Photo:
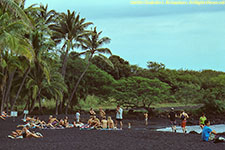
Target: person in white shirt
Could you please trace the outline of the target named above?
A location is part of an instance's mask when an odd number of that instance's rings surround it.
[[[78,124],[80,121],[80,110],[78,110],[76,114],[76,120]]]
[[[115,125],[117,128],[117,124],[119,121],[120,125],[120,129],[122,129],[123,125],[122,121],[123,119],[123,115],[122,117],[123,111],[123,109],[119,106],[121,105],[117,105],[116,114],[116,120]]]

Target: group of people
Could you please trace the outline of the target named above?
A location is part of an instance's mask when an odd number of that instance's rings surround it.
[[[99,129],[101,129],[106,130],[106,129],[110,130],[115,129],[119,129],[117,128],[118,122],[120,125],[120,129],[122,129],[123,125],[122,121],[123,119],[123,109],[119,106],[121,105],[117,105],[116,113],[116,117],[115,124],[111,117],[111,116],[106,117],[106,114],[104,110],[100,107],[99,110],[99,119],[96,115],[95,110],[94,112],[93,108],[90,108],[89,115],[90,113],[90,117],[86,124],[81,123],[80,118],[80,111],[77,111],[76,116],[76,122],[83,125],[81,125],[79,126],[81,130],[94,129],[94,128]]]
[[[41,133],[32,131],[31,130],[36,128],[41,129],[60,129],[78,127],[82,130],[96,129],[107,130],[112,130],[117,129],[117,124],[119,121],[121,130],[123,126],[122,122],[123,116],[123,110],[118,104],[116,111],[116,119],[115,124],[111,117],[112,116],[108,116],[106,121],[106,114],[101,107],[99,110],[99,118],[95,116],[97,115],[91,107],[90,112],[90,117],[87,122],[88,123],[82,123],[80,119],[80,111],[77,111],[74,121],[70,123],[67,116],[63,119],[57,119],[57,118],[50,115],[47,122],[46,122],[42,120],[41,121],[39,117],[26,117],[24,120],[23,118],[24,124],[20,125],[17,125],[17,128],[22,128],[16,130],[11,133],[8,137],[13,139],[28,138],[32,137],[35,138],[42,138],[43,136]]]
[[[176,120],[176,119],[178,116],[181,120],[181,128],[182,126],[183,133],[187,133],[186,126],[187,118],[188,120],[189,116],[185,111],[183,111],[178,115],[175,113],[174,108],[171,108],[171,110],[168,116],[170,119],[171,124],[172,128],[172,132],[176,132],[176,123],[177,125]]]
[[[48,121],[46,122],[42,120],[39,119],[39,117],[26,117],[26,119],[24,119],[24,124],[22,125],[18,125],[17,128],[23,128],[13,131],[12,132],[8,137],[14,139],[23,138],[27,138],[31,137],[36,138],[42,138],[43,136],[42,134],[38,132],[33,132],[29,130],[36,128],[43,129],[52,129],[61,128],[59,129],[78,127],[82,130],[100,129],[101,130],[122,130],[123,126],[123,109],[119,106],[121,105],[117,105],[116,112],[116,117],[115,124],[110,115],[106,117],[106,113],[100,106],[99,110],[99,114],[97,118],[96,114],[92,107],[89,112],[90,116],[90,117],[87,122],[88,123],[82,123],[80,117],[80,111],[78,110],[72,123],[69,123],[67,115],[64,119],[57,119],[57,118],[50,115]],[[203,113],[201,117],[199,119],[199,126],[201,127],[202,131],[202,139],[203,141],[207,141],[214,140],[217,133],[208,126],[210,126],[210,122],[206,117],[204,113]],[[183,132],[183,133],[187,133],[186,127],[186,123],[189,116],[186,112],[182,111],[178,116],[172,107],[171,110],[168,116],[170,119],[171,124],[172,132],[176,132],[176,118],[180,118],[181,120],[181,125]],[[144,113],[145,121],[145,125],[148,125],[148,113]],[[4,112],[3,111],[0,118],[4,120],[8,115]],[[128,122],[128,129],[131,126]],[[118,128],[118,124],[120,124],[120,128]]]
[[[203,141],[211,141],[220,139],[218,140],[223,141],[225,141],[225,139],[222,137],[218,137],[216,138],[217,133],[216,132],[216,131],[211,129],[210,126],[210,122],[206,117],[204,113],[202,113],[201,117],[199,119],[199,125],[202,130],[201,137]],[[189,118],[188,114],[183,111],[178,115],[175,113],[174,108],[171,108],[171,110],[168,116],[170,119],[171,124],[172,132],[176,132],[176,119],[178,116],[181,120],[181,126],[184,133],[186,133],[187,132],[186,127],[186,123],[188,118]]]

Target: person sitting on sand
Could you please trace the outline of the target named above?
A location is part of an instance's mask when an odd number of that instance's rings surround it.
[[[64,120],[62,119],[60,119],[59,123],[60,124],[58,125],[63,127],[64,125]]]
[[[90,112],[89,110],[90,116],[92,116],[96,115],[95,110],[94,112],[93,108],[90,108]]]
[[[101,127],[101,123],[99,119],[95,116],[93,117],[93,121],[92,125],[96,128],[97,128]]]
[[[202,113],[202,115],[199,119],[199,124],[201,128],[202,129],[203,129],[205,120],[207,120],[207,119],[204,113]]]
[[[108,116],[107,125],[108,123],[108,128],[110,129],[114,129],[114,123],[112,119],[111,120],[111,116]]]
[[[65,128],[69,128],[69,126],[68,117],[66,116],[64,120],[64,126]]]
[[[148,125],[148,113],[146,112],[144,113],[145,121],[145,125]]]
[[[210,121],[209,120],[205,120],[204,124],[206,125],[203,127],[202,134],[202,140],[205,141],[210,141],[215,139],[215,135],[217,134],[215,130],[213,130],[209,127],[210,125]]]
[[[99,109],[100,120],[101,119],[103,119],[106,115],[106,114],[102,108],[101,106]]]
[[[186,130],[186,126],[187,118],[189,118],[188,114],[183,111],[182,112],[180,115],[180,117],[182,121],[181,126],[184,134],[185,133],[188,132]]]
[[[101,124],[103,129],[107,129],[107,121],[105,116],[104,115],[102,121],[101,119]]]
[[[95,116],[90,116],[89,120],[88,120],[87,124],[91,125],[94,120],[93,117]]]
[[[47,126],[52,128],[56,128],[54,127],[60,122],[58,120],[51,115],[50,114]]]
[[[90,118],[87,123],[87,124],[81,126],[80,129],[86,129],[84,130],[89,129],[93,129],[99,127],[101,125],[99,119],[95,117],[97,116],[90,116]]]
[[[174,113],[174,108],[171,108],[171,110],[168,116],[168,117],[170,120],[172,131],[172,132],[176,132],[176,118],[177,116],[175,112]]]

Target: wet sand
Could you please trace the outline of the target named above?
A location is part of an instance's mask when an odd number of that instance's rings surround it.
[[[225,149],[225,143],[202,142],[200,135],[196,134],[184,134],[178,133],[160,132],[154,131],[154,129],[164,127],[169,125],[168,119],[160,119],[154,118],[150,120],[150,124],[146,127],[143,121],[139,120],[124,120],[124,129],[120,131],[105,131],[95,130],[85,131],[81,131],[77,128],[65,129],[49,129],[45,130],[35,129],[37,131],[43,134],[44,138],[38,139],[22,139],[12,140],[6,136],[16,129],[16,125],[22,124],[21,118],[18,118],[14,123],[12,118],[7,118],[7,121],[0,120],[0,149],[14,149],[18,150],[31,149],[37,150],[54,149],[68,149],[66,150],[75,149],[100,149],[110,149],[114,150],[135,149],[167,150],[190,150],[194,149],[199,150],[221,150]],[[127,123],[131,121],[131,129],[127,129]],[[47,120],[48,116],[40,116],[40,119]],[[72,121],[73,116],[69,115],[70,121]],[[58,118],[63,117],[63,114]],[[222,136],[225,136],[223,132]]]

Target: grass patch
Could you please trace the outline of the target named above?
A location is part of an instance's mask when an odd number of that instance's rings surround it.
[[[99,110],[99,107],[101,107],[105,110],[106,109],[115,109],[117,105],[114,101],[113,103],[113,99],[112,99],[105,101],[102,100],[95,96],[88,96],[86,100],[84,101],[85,100],[80,100],[78,106],[79,104],[79,106],[82,110],[89,111],[91,107],[92,108],[95,110]]]
[[[154,104],[150,107],[158,108],[169,107],[179,107],[192,106],[198,106],[198,104],[190,104],[176,103],[162,103],[160,104]]]

